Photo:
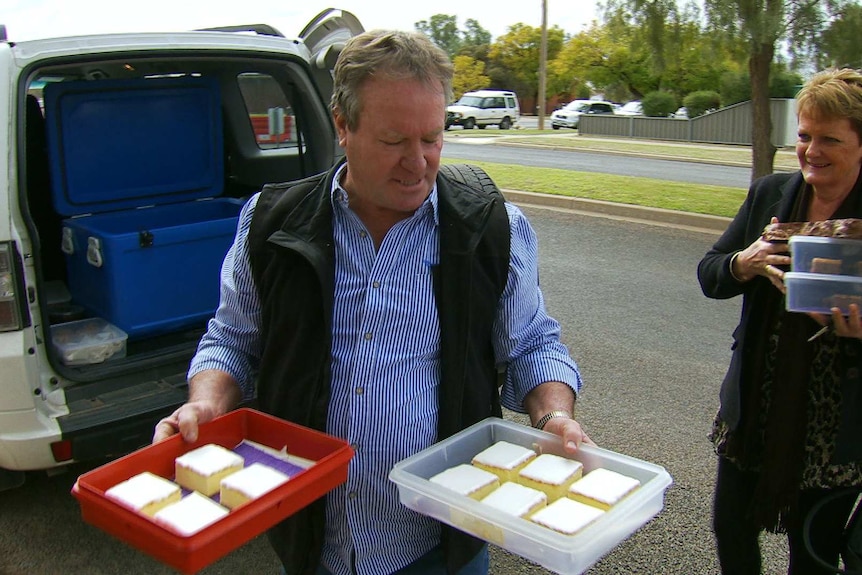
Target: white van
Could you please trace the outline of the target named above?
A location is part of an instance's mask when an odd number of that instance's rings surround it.
[[[164,34],[117,34],[14,42],[0,25],[0,114],[10,125],[0,136],[0,490],[22,484],[27,470],[49,470],[77,461],[116,457],[150,443],[155,423],[186,401],[188,364],[217,305],[219,267],[234,234],[240,205],[267,182],[296,180],[328,169],[341,152],[328,108],[332,66],[344,41],[363,30],[355,15],[339,10],[323,11],[294,40],[267,26],[235,27]]]
[[[464,93],[456,103],[447,107],[446,130],[455,125],[461,126],[465,129],[471,129],[475,126],[482,129],[490,125],[498,125],[500,129],[507,130],[517,123],[520,117],[520,109],[517,95],[511,91],[480,90]]]

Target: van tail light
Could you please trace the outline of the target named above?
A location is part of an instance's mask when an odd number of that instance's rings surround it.
[[[61,463],[72,459],[72,443],[68,440],[63,440],[51,443],[51,448],[53,456],[56,462]]]
[[[24,289],[21,279],[20,259],[13,242],[0,242],[0,332],[20,330],[24,327]]]

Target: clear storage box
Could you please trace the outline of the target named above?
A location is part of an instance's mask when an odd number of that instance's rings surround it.
[[[665,491],[673,482],[664,467],[600,448],[584,446],[574,456],[565,455],[560,437],[497,418],[488,418],[429,448],[396,464],[388,477],[398,486],[400,501],[410,509],[441,521],[537,563],[550,570],[563,574],[580,574],[660,512],[663,507]],[[533,449],[540,453],[551,453],[577,459],[584,464],[584,474],[601,467],[636,478],[642,483],[639,488],[575,535],[564,535],[521,518],[514,517],[504,512],[430,482],[429,478],[446,469],[462,463],[470,463],[473,456],[498,441],[505,441]]]
[[[795,272],[862,276],[862,240],[797,235],[790,238],[789,243],[791,255],[791,270]]]
[[[862,308],[862,277],[857,277],[846,275],[833,275],[817,273],[789,272],[785,274],[784,281],[787,289],[786,296],[786,309],[790,311],[830,314],[832,307],[839,307],[844,314],[849,314],[849,305],[854,302]]]
[[[90,318],[81,320],[64,323],[51,326],[52,343],[56,351],[65,365],[74,366],[101,363],[108,360],[125,357],[126,353],[127,334],[122,330],[101,318]]]

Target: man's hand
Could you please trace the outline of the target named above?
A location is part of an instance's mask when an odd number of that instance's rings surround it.
[[[554,411],[559,411],[565,414],[574,414],[575,393],[569,386],[561,382],[548,381],[539,385],[529,392],[524,399],[524,405],[530,415],[534,426],[544,416]],[[595,445],[589,438],[579,423],[571,417],[552,417],[543,426],[543,430],[561,437],[565,451],[573,454],[582,444]]]
[[[543,430],[561,437],[563,442],[564,448],[567,453],[574,453],[583,444],[597,446],[588,436],[582,426],[576,420],[559,417],[550,419]]]
[[[159,421],[155,427],[152,443],[157,443],[179,432],[187,443],[197,441],[199,426],[213,419],[219,415],[217,406],[211,402],[203,401],[197,401],[184,404],[167,417]]]
[[[159,421],[154,430],[153,443],[161,441],[179,432],[186,441],[192,442],[197,440],[199,426],[210,421],[215,418],[226,413],[237,406],[242,398],[236,381],[227,373],[217,370],[206,370],[195,375],[189,382],[189,400],[169,416]]]

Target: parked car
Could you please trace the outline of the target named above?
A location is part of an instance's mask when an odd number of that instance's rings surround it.
[[[595,100],[575,100],[565,105],[563,108],[554,111],[551,115],[551,125],[554,131],[563,127],[575,129],[578,128],[580,117],[585,114],[615,114],[613,103],[607,101]]]
[[[625,115],[630,116],[639,115],[643,115],[643,110],[641,101],[630,101],[622,106],[616,113],[619,115]]]
[[[688,115],[686,107],[679,107],[671,116],[671,117],[676,118],[687,119]]]
[[[490,125],[498,125],[500,129],[506,130],[512,127],[520,118],[520,106],[516,93],[509,91],[485,90],[464,93],[456,103],[447,107],[446,130],[455,124],[467,129],[475,127],[482,129]]]
[[[342,153],[327,105],[332,88],[331,67],[345,41],[364,29],[353,13],[329,9],[312,20],[294,40],[267,26],[241,26],[176,33],[118,34],[13,42],[0,25],[0,111],[11,125],[0,136],[3,178],[0,192],[0,302],[0,489],[19,486],[26,470],[41,470],[128,453],[150,442],[156,422],[185,402],[187,366],[218,302],[219,268],[234,234],[240,208],[247,197],[268,182],[296,180],[326,170]]]

